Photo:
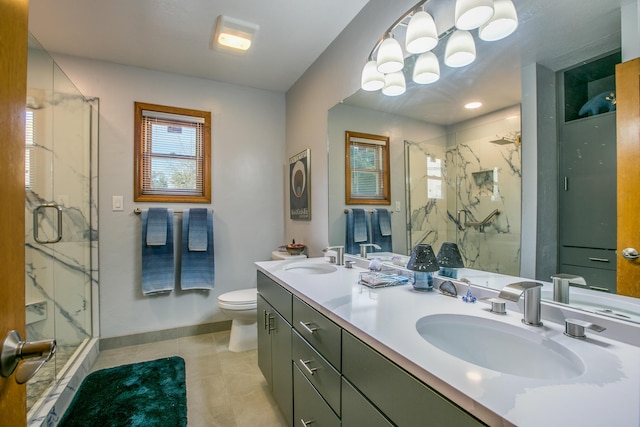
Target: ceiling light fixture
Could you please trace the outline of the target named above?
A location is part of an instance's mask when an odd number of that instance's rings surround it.
[[[252,45],[259,27],[258,25],[227,16],[220,15],[217,20],[214,34],[213,45],[213,49],[240,53],[245,53]]]
[[[479,28],[478,34],[480,39],[487,41],[494,41],[502,39],[508,36],[514,32],[519,24],[515,7],[511,0],[494,0],[494,15],[490,20]]]
[[[374,46],[362,71],[361,88],[368,91],[382,90],[384,94],[392,96],[400,95],[406,91],[405,74],[412,77],[414,84],[430,84],[440,80],[440,65],[436,54],[431,52],[441,40],[447,39],[444,63],[450,67],[461,67],[471,64],[476,58],[475,42],[472,35],[468,30],[479,28],[478,35],[484,41],[500,40],[514,32],[518,24],[517,14],[512,0],[456,0],[449,13],[454,17],[455,24],[439,34],[433,17],[424,7],[428,0],[420,0],[416,5],[393,23]],[[404,43],[406,54],[395,37],[394,32],[398,26],[406,27]],[[404,71],[405,63],[413,64],[413,72]],[[409,57],[417,54],[415,61],[405,61],[405,56]],[[402,85],[399,76],[394,73],[402,73]],[[431,0],[428,4],[436,3]]]
[[[483,103],[476,101],[472,102],[470,102],[464,105],[465,108],[468,109],[476,109],[481,107]]]

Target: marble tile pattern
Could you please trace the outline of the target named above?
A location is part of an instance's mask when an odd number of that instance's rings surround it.
[[[190,427],[251,427],[255,426],[270,427],[286,426],[286,422],[273,398],[266,382],[257,365],[257,350],[237,353],[228,351],[229,331],[223,331],[107,350],[101,351],[90,371],[171,356],[180,356],[185,360],[186,370],[188,421]],[[51,415],[47,422],[39,425],[54,425],[65,411],[61,411]]]
[[[55,338],[60,350],[36,378],[27,384],[28,410],[58,381],[63,368],[72,358],[73,352],[92,336],[93,305],[92,294],[96,292],[98,283],[97,266],[98,237],[97,228],[97,167],[97,100],[87,100],[76,94],[65,95],[60,93],[50,96],[46,92],[30,90],[32,95],[40,93],[39,108],[34,111],[34,146],[29,149],[31,167],[35,169],[30,186],[26,188],[25,213],[26,305],[33,307],[46,306],[46,311],[27,324],[26,339],[32,341]],[[58,234],[58,215],[54,207],[41,207],[34,221],[34,212],[38,207],[54,202],[61,207],[62,227],[62,239],[56,243],[41,243],[36,241],[34,230],[37,226],[38,241],[55,240]],[[42,129],[38,123],[52,123],[52,128]]]
[[[458,244],[466,267],[493,272],[514,275],[519,274],[520,264],[521,184],[521,146],[515,143],[497,144],[489,142],[504,136],[515,139],[518,129],[519,120],[501,120],[461,131],[438,139],[420,142],[406,142],[408,152],[411,231],[411,245],[429,242],[437,252],[443,242],[454,242]],[[465,226],[465,222],[481,222],[496,208],[501,213],[484,227]],[[440,163],[434,166],[434,160]],[[441,191],[433,190],[440,187]]]

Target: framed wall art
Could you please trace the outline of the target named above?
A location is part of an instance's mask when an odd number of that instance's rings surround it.
[[[310,173],[310,148],[305,150],[290,158],[289,159],[290,203],[290,219],[295,220],[311,220],[311,214]]]

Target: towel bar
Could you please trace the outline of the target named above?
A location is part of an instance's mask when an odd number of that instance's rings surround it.
[[[134,208],[133,211],[134,214],[137,215],[141,215],[142,211],[140,208]],[[181,214],[184,212],[182,211],[174,211],[174,214]]]
[[[375,212],[372,210],[365,210],[366,212],[371,214]],[[344,214],[347,214],[349,211],[349,209],[344,209]],[[394,211],[388,210],[389,213],[392,214],[394,213]]]

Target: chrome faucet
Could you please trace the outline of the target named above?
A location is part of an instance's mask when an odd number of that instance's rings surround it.
[[[367,257],[367,249],[368,247],[372,247],[378,250],[381,250],[381,247],[379,245],[371,243],[367,243],[365,244],[360,244],[360,257],[365,258]]]
[[[336,253],[335,264],[338,265],[343,265],[344,263],[344,246],[331,246],[323,249],[323,252],[326,252],[330,250],[334,250]]]
[[[500,298],[514,302],[518,302],[521,296],[524,295],[524,305],[522,322],[528,325],[535,326],[542,326],[541,317],[541,293],[542,283],[525,281],[510,284],[503,288],[498,296]]]
[[[562,303],[569,304],[570,296],[569,287],[570,289],[570,284],[578,284],[582,285],[587,286],[585,279],[582,277],[577,275],[561,273],[556,274],[551,276],[553,284],[553,300]]]

